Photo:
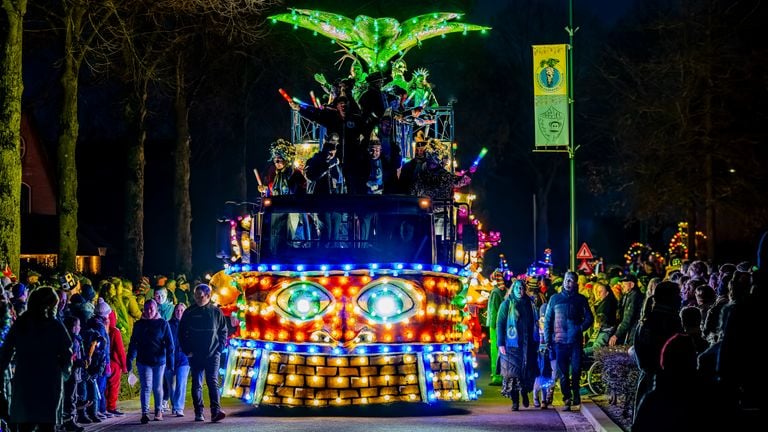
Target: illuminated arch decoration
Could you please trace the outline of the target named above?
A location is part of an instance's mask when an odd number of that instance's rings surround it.
[[[458,32],[466,35],[468,31],[479,31],[484,34],[490,27],[476,25],[453,21],[462,17],[461,13],[445,12],[430,13],[409,18],[402,23],[392,18],[373,18],[363,15],[357,16],[354,20],[342,15],[317,10],[291,9],[290,13],[274,15],[270,17],[272,23],[282,22],[293,25],[294,29],[303,28],[313,31],[314,35],[320,35],[330,38],[332,43],[337,43],[347,52],[356,56],[367,64],[370,72],[386,69],[392,58],[399,55],[401,58],[412,46],[421,45],[423,40]]]
[[[688,259],[688,222],[680,222],[678,225],[678,232],[674,235],[670,241],[668,249],[670,256],[675,255],[684,259]],[[704,242],[707,238],[702,231],[696,231],[695,234],[697,245]]]
[[[649,254],[653,251],[651,247],[640,242],[633,242],[630,246],[624,256],[627,265],[636,261],[637,257],[645,254]]]

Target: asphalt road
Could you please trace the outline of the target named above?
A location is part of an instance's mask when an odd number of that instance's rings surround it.
[[[194,422],[191,407],[187,406],[187,416],[182,418],[168,417],[162,422],[151,421],[148,425],[141,425],[139,411],[129,409],[137,404],[129,402],[120,407],[128,412],[125,417],[110,419],[98,425],[89,425],[87,432],[152,430],[173,431],[244,431],[263,430],[272,432],[323,431],[341,432],[354,431],[376,432],[419,431],[429,432],[478,431],[525,431],[538,432],[561,431],[585,432],[594,430],[580,412],[560,412],[561,403],[556,399],[554,409],[521,408],[518,412],[510,411],[511,402],[499,395],[500,387],[489,387],[484,358],[480,357],[481,377],[478,383],[483,390],[480,400],[437,406],[429,406],[412,404],[332,409],[272,408],[255,408],[231,399],[222,399],[227,418],[221,423]]]

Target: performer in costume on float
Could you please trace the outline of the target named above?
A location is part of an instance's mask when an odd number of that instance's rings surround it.
[[[258,186],[259,192],[270,196],[283,195],[304,194],[306,190],[306,180],[300,169],[294,166],[296,151],[292,143],[286,140],[280,138],[270,145],[271,162],[266,171],[265,179],[266,183]]]

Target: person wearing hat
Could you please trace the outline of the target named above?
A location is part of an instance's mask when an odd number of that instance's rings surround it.
[[[502,378],[499,372],[498,358],[499,360],[497,341],[497,322],[499,307],[503,301],[506,295],[506,287],[504,283],[502,269],[498,268],[493,271],[490,278],[493,288],[489,295],[486,312],[486,325],[489,331],[490,358],[491,372],[491,380],[490,384],[494,386],[500,386],[502,383]]]
[[[26,284],[30,291],[32,291],[38,287],[40,286],[40,284],[39,279],[41,275],[37,272],[33,270],[30,270],[27,275],[27,284]]]
[[[337,144],[333,139],[324,141],[321,151],[317,152],[307,161],[306,174],[309,184],[307,189],[309,194],[320,195],[330,195],[343,194],[347,192],[347,183],[337,155]],[[321,240],[328,242],[339,238],[340,234],[342,218],[340,213],[334,212],[326,212],[319,215],[322,222]]]
[[[414,151],[413,158],[406,162],[401,168],[398,183],[398,193],[405,194],[409,194],[415,183],[416,174],[422,169],[425,161],[425,151],[427,143],[423,130],[419,130],[414,136]]]
[[[394,193],[395,191],[400,156],[399,151],[399,146],[395,146],[389,149],[395,149],[394,155],[382,153],[382,145],[377,136],[372,134],[368,147],[369,158],[368,163],[368,174],[366,184],[366,190],[367,194],[371,194],[380,195],[386,193]]]
[[[309,182],[308,193],[318,195],[324,195],[341,194],[345,192],[345,178],[340,165],[340,161],[337,155],[338,149],[337,144],[332,138],[324,142],[320,151],[315,153],[307,162],[306,167],[306,175]]]
[[[260,193],[270,196],[302,194],[306,191],[306,179],[300,169],[294,166],[294,162],[296,157],[296,150],[293,144],[286,140],[280,138],[270,145],[271,162],[267,169],[263,180],[267,183],[258,187]]]
[[[621,284],[622,295],[619,304],[619,323],[614,334],[609,338],[609,346],[622,345],[632,345],[634,342],[635,332],[643,306],[644,301],[644,297],[639,289],[636,276],[630,273],[622,277]]]
[[[425,162],[419,170],[415,174],[414,184],[411,186],[410,194],[417,196],[427,196],[435,200],[450,200],[453,196],[453,190],[467,185],[472,181],[468,175],[457,175],[450,172],[445,168],[444,163],[445,159],[449,157],[449,148],[447,143],[437,139],[430,139],[427,143],[425,150]]]
[[[295,103],[291,103],[292,108],[296,110],[304,117],[325,127],[328,134],[336,133],[339,137],[339,143],[336,149],[336,156],[347,177],[365,177],[364,163],[367,159],[366,148],[360,137],[369,136],[373,125],[360,114],[360,110],[357,104],[347,96],[339,96],[332,101],[331,107],[317,108],[309,106],[300,106]],[[361,190],[350,190],[350,193],[365,193]]]
[[[385,74],[379,70],[368,75],[366,79],[369,88],[359,97],[359,103],[362,114],[364,118],[370,118],[373,124],[377,123],[382,118],[385,111],[389,108],[397,108],[398,100],[395,96],[389,94],[382,91],[382,87],[385,83],[387,78]]]
[[[27,306],[27,299],[29,291],[26,285],[20,282],[12,285],[11,290],[12,296],[11,303],[13,307],[14,311],[16,317],[20,316],[26,310]]]

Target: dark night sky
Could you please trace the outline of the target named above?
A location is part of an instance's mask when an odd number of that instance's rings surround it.
[[[533,127],[531,92],[514,94],[498,91],[510,77],[492,74],[491,82],[472,82],[473,70],[520,58],[519,73],[530,75],[530,45],[540,43],[567,43],[564,27],[567,23],[567,0],[417,2],[408,6],[407,12],[386,6],[397,2],[344,2],[338,1],[287,1],[286,5],[332,11],[346,15],[391,16],[400,19],[437,10],[468,12],[463,21],[495,27],[488,35],[455,35],[425,41],[421,49],[413,48],[406,57],[410,69],[428,67],[440,102],[456,99],[456,133],[460,165],[468,165],[482,146],[486,146],[489,138],[473,127],[473,120],[483,116],[494,118],[517,117],[520,127]],[[281,86],[293,94],[302,95],[313,89],[312,73],[321,71],[334,78],[335,47],[323,38],[313,38],[307,30],[292,31],[277,24],[267,37],[267,51],[278,50],[274,60],[261,62],[266,71],[265,76],[229,103],[231,109],[247,113],[247,132],[241,126],[242,118],[204,110],[209,103],[199,100],[192,107],[193,158],[192,162],[193,250],[196,273],[219,267],[214,254],[215,219],[225,200],[236,199],[235,167],[243,160],[234,150],[246,139],[248,171],[266,166],[268,144],[279,136],[289,137],[289,110],[276,91]],[[119,247],[123,188],[121,175],[126,131],[121,122],[121,96],[119,87],[102,78],[85,76],[81,85],[79,162],[81,220],[99,227],[109,241]],[[507,157],[503,165],[489,161],[498,156],[490,153],[476,174],[472,191],[478,195],[475,209],[488,229],[502,232],[503,246],[490,250],[486,269],[495,266],[498,252],[505,253],[514,271],[521,271],[533,260],[532,209],[533,180],[524,166]],[[173,174],[172,153],[174,132],[167,101],[155,101],[149,121],[150,133],[147,144],[145,273],[170,272],[173,260],[172,207],[171,183]],[[59,54],[56,48],[43,43],[26,50],[35,54],[25,56],[25,103],[51,156],[55,156],[57,103],[60,92],[51,65]],[[575,24],[582,27],[575,42],[577,57],[589,65],[602,42],[599,38],[629,12],[632,1],[594,0],[575,2]],[[579,191],[579,238],[616,263],[637,232],[623,230],[621,221],[596,217],[591,196]],[[555,263],[565,267],[568,258],[567,165],[563,164],[552,190],[549,213],[552,245]],[[545,23],[522,31],[499,31],[503,27],[525,22],[528,6],[552,10]],[[532,139],[524,142],[508,142],[499,147],[513,154],[533,149]],[[511,108],[487,112],[488,100],[499,99]],[[256,193],[256,182],[248,177],[249,196]],[[513,111],[518,100],[528,111]],[[510,34],[519,37],[512,45],[507,38]],[[577,70],[576,99],[580,99]],[[539,255],[545,245],[537,244]],[[543,164],[553,159],[542,156]]]

